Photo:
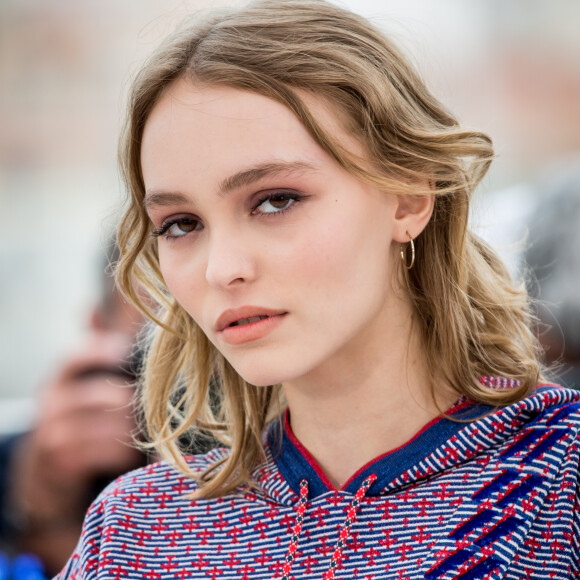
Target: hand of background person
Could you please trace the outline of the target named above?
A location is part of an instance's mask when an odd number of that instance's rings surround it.
[[[134,393],[126,360],[130,352],[133,338],[126,333],[102,330],[93,333],[76,353],[70,356],[53,378],[44,387],[40,395],[37,417],[34,427],[21,441],[12,471],[10,501],[16,515],[22,525],[21,549],[33,552],[41,557],[49,570],[58,570],[65,562],[77,542],[84,513],[92,495],[95,479],[114,476],[143,464],[143,456],[134,446],[132,439],[135,429],[132,400]]]

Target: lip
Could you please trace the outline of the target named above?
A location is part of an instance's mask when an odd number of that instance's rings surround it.
[[[287,313],[287,311],[257,306],[243,306],[235,309],[229,309],[225,311],[220,315],[215,324],[215,329],[224,341],[230,344],[240,344],[260,339],[266,336],[280,324]],[[233,324],[244,319],[259,318],[261,318],[251,322],[240,325]]]

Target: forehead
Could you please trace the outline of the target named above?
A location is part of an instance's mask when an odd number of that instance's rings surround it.
[[[214,170],[233,172],[244,166],[274,160],[293,161],[299,158],[310,164],[329,162],[329,158],[290,109],[278,102],[261,95],[232,88],[196,84],[182,78],[170,85],[152,111],[145,126],[141,150],[141,161],[146,182],[153,178],[153,167],[176,165],[180,159],[187,164],[191,172],[203,170],[208,175]],[[323,100],[305,92],[297,94],[330,138],[355,154],[360,152],[361,147],[344,129],[338,112]],[[189,149],[189,155],[181,154],[185,148]]]

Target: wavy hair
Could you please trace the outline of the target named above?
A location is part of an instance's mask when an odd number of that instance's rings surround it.
[[[402,183],[430,183],[424,194],[435,196],[433,217],[415,242],[418,259],[412,270],[401,269],[422,333],[427,363],[434,373],[458,392],[485,404],[504,405],[524,397],[542,376],[535,340],[531,331],[528,301],[523,287],[516,287],[494,251],[467,229],[470,195],[485,174],[493,158],[492,141],[483,133],[461,128],[455,118],[429,92],[415,70],[392,42],[367,20],[322,0],[264,0],[242,8],[190,20],[166,40],[139,71],[130,90],[126,122],[120,144],[120,166],[130,196],[117,236],[121,252],[117,273],[120,286],[137,307],[157,323],[148,351],[142,386],[143,413],[151,439],[163,457],[174,461],[183,472],[200,480],[199,497],[213,497],[227,492],[242,484],[251,484],[252,472],[264,454],[261,441],[264,426],[280,412],[283,402],[279,385],[256,388],[241,378],[166,289],[160,270],[156,245],[150,235],[151,225],[142,205],[145,192],[140,155],[143,130],[153,108],[168,86],[180,77],[208,85],[226,86],[263,95],[282,104],[294,113],[320,147],[350,173],[385,190],[417,194],[417,187],[402,189]],[[299,95],[305,91],[330,103],[365,150],[367,163],[353,157],[317,121]],[[191,433],[208,432],[232,449],[228,456],[201,475],[190,472],[178,441]],[[491,389],[478,380],[485,374],[515,378],[520,385],[508,390]],[[150,298],[143,300],[143,288]]]

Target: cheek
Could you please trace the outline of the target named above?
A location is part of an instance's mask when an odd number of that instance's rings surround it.
[[[197,302],[196,298],[201,297],[202,286],[200,282],[201,278],[199,269],[191,260],[187,261],[183,259],[179,252],[171,251],[164,251],[160,248],[159,256],[160,269],[166,286],[171,294],[192,317],[196,318]]]
[[[175,287],[178,280],[174,274],[176,269],[174,262],[176,261],[171,259],[171,255],[159,248],[158,252],[159,258],[159,264],[161,273],[166,286],[171,294],[175,296]]]
[[[290,243],[284,243],[280,244],[276,259],[276,263],[280,265],[280,274],[289,282],[289,288],[293,287],[295,282],[300,282],[300,288],[305,288],[313,289],[336,277],[336,273],[340,273],[342,269],[339,263],[344,261],[345,256],[342,248],[337,246],[337,237],[334,233],[332,228],[322,228],[318,226],[311,228],[302,228],[299,235],[295,235]]]
[[[295,241],[291,251],[287,253],[281,263],[288,265],[289,275],[294,279],[302,280],[310,290],[319,290],[327,294],[330,300],[339,300],[347,298],[346,293],[352,290],[358,290],[363,286],[382,284],[391,278],[391,263],[390,252],[391,240],[389,228],[382,223],[373,224],[374,227],[369,227],[369,219],[347,219],[328,224],[326,228],[318,228],[307,233],[303,232]]]

